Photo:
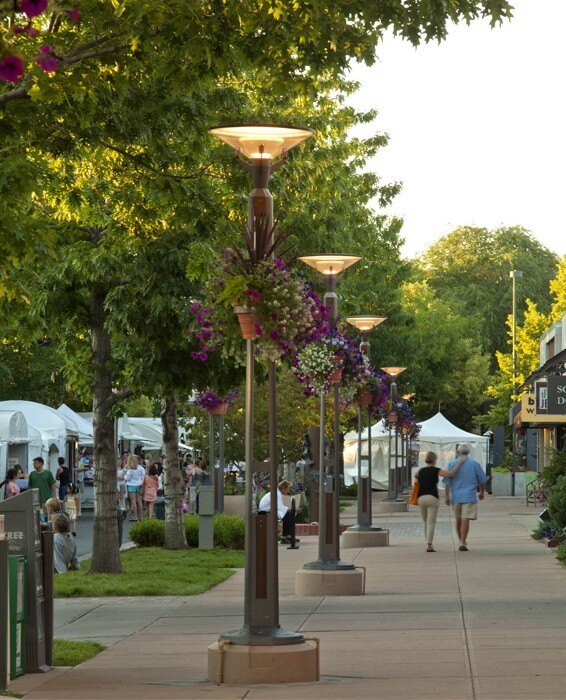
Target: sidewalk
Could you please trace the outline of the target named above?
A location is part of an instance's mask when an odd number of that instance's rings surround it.
[[[488,498],[480,507],[480,519],[472,525],[468,553],[458,552],[454,542],[449,508],[442,506],[434,554],[426,554],[417,509],[373,520],[392,529],[390,548],[342,550],[342,558],[368,568],[367,595],[349,598],[298,598],[293,595],[295,570],[316,557],[316,538],[303,538],[299,551],[280,548],[281,625],[321,639],[321,679],[320,683],[271,686],[216,686],[206,681],[207,646],[216,640],[219,633],[242,625],[243,571],[202,596],[183,598],[80,599],[57,601],[56,637],[99,640],[113,646],[77,668],[16,680],[11,689],[32,700],[136,698],[158,700],[217,698],[254,700],[300,698],[349,700],[354,697],[389,700],[405,699],[558,700],[566,697],[566,605],[566,570],[557,564],[551,552],[528,536],[537,520],[535,510],[525,508],[523,500]]]

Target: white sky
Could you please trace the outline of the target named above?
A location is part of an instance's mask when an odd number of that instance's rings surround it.
[[[565,212],[566,188],[566,46],[563,35],[566,24],[566,0],[515,0],[515,19],[491,30],[487,21],[453,27],[446,42],[414,48],[400,39],[389,37],[378,49],[378,61],[371,68],[355,66],[351,76],[361,82],[361,90],[350,100],[358,109],[377,108],[380,113],[371,130],[389,133],[390,142],[370,165],[385,181],[400,180],[404,187],[389,211],[404,218],[405,255],[414,256],[444,234],[463,224],[491,227],[522,224],[545,245],[561,255],[566,254]]]

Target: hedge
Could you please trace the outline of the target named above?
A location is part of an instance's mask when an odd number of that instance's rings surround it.
[[[243,550],[245,546],[245,524],[243,519],[236,516],[216,515],[214,519],[214,546],[218,548]],[[165,522],[157,519],[145,519],[137,522],[130,528],[129,535],[131,540],[140,547],[164,547],[165,535]],[[187,515],[184,519],[187,542],[190,547],[198,547],[198,515]]]

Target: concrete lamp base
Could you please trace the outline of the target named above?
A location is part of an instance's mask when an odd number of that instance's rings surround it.
[[[218,685],[222,683],[237,685],[308,682],[318,681],[320,677],[318,640],[306,640],[302,643],[296,644],[269,646],[256,646],[236,645],[224,642],[217,642],[208,647],[208,681]]]
[[[312,569],[301,569],[296,572],[295,583],[295,595],[300,596],[356,596],[365,594],[365,572],[360,569],[345,570],[341,571]]]
[[[380,501],[375,508],[375,512],[383,514],[388,514],[400,512],[407,512],[408,508],[408,504],[403,501]]]
[[[341,535],[341,548],[357,548],[384,547],[389,545],[389,531],[385,529],[359,530],[361,529],[350,528]]]

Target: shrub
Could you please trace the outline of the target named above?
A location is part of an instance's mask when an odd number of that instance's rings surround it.
[[[548,508],[553,521],[561,528],[566,528],[566,475],[558,476],[557,480],[552,488],[548,503]]]
[[[245,495],[245,482],[238,482],[234,483],[227,480],[224,485],[224,496],[235,495]]]
[[[309,523],[308,501],[304,498],[303,498],[300,505],[299,510],[296,514],[295,521],[297,523]]]
[[[237,516],[221,515],[215,516],[214,531],[214,543],[215,547],[228,549],[243,550],[245,547],[245,521],[241,518]]]
[[[538,541],[542,539],[545,535],[544,533],[544,529],[545,523],[541,522],[537,524],[536,528],[532,531],[531,536],[533,539]]]
[[[561,564],[566,565],[566,542],[562,542],[556,549],[556,557]]]
[[[342,487],[342,497],[346,497],[357,498],[358,493],[358,489],[357,484],[353,484],[351,485]]]
[[[545,483],[552,489],[560,477],[566,475],[566,452],[552,449],[552,452],[550,462],[545,468],[541,476]]]
[[[165,521],[154,519],[143,519],[134,524],[129,531],[129,537],[135,544],[141,547],[163,547],[165,539]]]

